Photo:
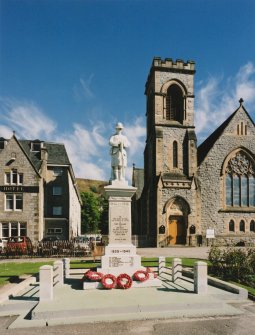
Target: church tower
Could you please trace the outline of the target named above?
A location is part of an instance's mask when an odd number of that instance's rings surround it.
[[[147,134],[144,158],[143,233],[149,235],[154,241],[153,245],[164,246],[178,244],[193,244],[195,236],[198,232],[198,183],[196,178],[197,168],[197,145],[194,122],[194,85],[195,63],[191,61],[173,60],[168,58],[164,60],[157,57],[153,60],[146,84],[145,93],[147,100]]]

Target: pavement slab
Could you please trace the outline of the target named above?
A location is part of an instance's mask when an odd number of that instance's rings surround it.
[[[28,301],[17,300],[7,301],[5,308],[0,309],[0,315],[8,315],[8,306],[10,311],[14,308],[19,316],[8,328],[40,327],[52,325],[71,324],[98,322],[159,319],[208,317],[223,316],[237,316],[244,312],[230,304],[239,301],[238,295],[209,286],[208,294],[204,295],[199,295],[194,293],[192,280],[179,279],[175,284],[165,278],[162,282],[162,287],[158,288],[132,288],[128,290],[112,289],[114,290],[90,290],[86,291],[82,289],[82,282],[78,279],[71,279],[61,287],[54,287],[54,299],[49,302],[37,302],[38,291],[33,291],[33,304],[25,306]],[[22,292],[21,297],[29,298],[26,293]],[[23,303],[23,307],[17,308],[18,303]],[[31,288],[27,290],[31,292]]]

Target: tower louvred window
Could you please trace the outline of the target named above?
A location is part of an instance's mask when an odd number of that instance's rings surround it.
[[[168,88],[166,99],[166,119],[168,120],[172,120],[177,121],[181,123],[183,122],[184,108],[184,104],[183,93],[181,89],[178,85],[174,84]]]

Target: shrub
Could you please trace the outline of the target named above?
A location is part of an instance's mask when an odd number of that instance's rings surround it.
[[[211,247],[208,258],[211,264],[209,270],[211,273],[221,277],[225,279],[250,284],[255,282],[255,253],[254,249],[250,248],[244,249],[229,247],[222,249],[218,247]]]

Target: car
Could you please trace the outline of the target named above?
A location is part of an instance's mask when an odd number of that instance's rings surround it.
[[[32,254],[33,250],[33,246],[31,241],[29,237],[25,236],[16,236],[14,237],[10,237],[8,238],[6,248],[7,254]]]
[[[2,238],[1,236],[0,241],[0,253],[3,252],[4,248],[5,249],[7,245],[7,238]]]
[[[88,243],[89,242],[89,238],[84,236],[77,236],[74,238],[74,242],[77,243]]]
[[[52,242],[61,241],[62,239],[58,236],[48,236],[44,237],[41,241],[42,242]]]

